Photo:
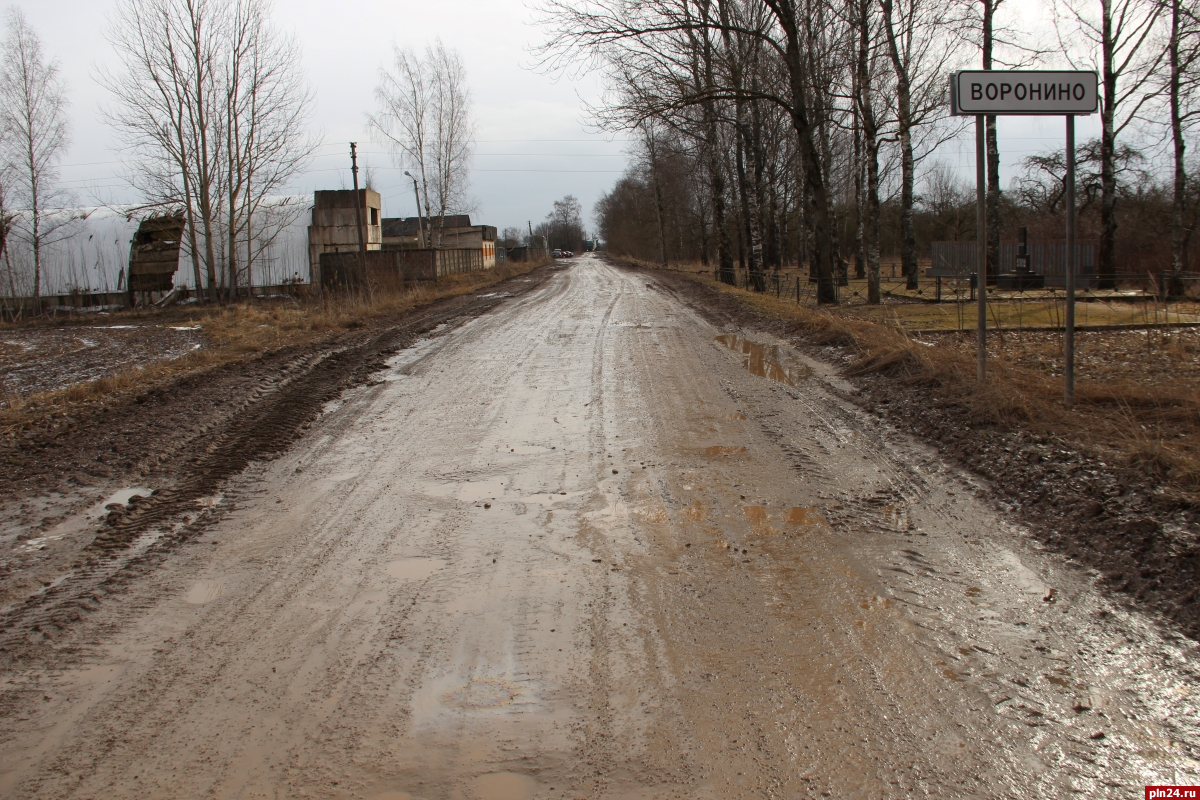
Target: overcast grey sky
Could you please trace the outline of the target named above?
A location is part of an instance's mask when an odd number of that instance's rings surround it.
[[[626,162],[623,142],[588,129],[580,98],[593,100],[599,95],[599,80],[557,81],[526,68],[531,60],[525,49],[538,41],[539,32],[528,24],[530,13],[521,0],[443,0],[435,3],[366,1],[350,4],[297,0],[276,0],[275,20],[299,38],[308,80],[315,91],[314,124],[325,140],[308,174],[294,186],[296,193],[350,185],[348,141],[358,141],[384,198],[384,212],[390,217],[416,214],[412,190],[383,147],[372,142],[365,128],[365,113],[375,107],[373,94],[379,68],[390,63],[393,42],[418,48],[439,36],[465,58],[479,129],[470,193],[477,199],[476,220],[501,227],[543,220],[554,200],[571,193],[582,201],[589,224],[594,201],[619,178]],[[102,34],[113,4],[105,0],[15,0],[42,38],[48,54],[58,59],[70,93],[73,141],[62,167],[62,179],[83,204],[137,200],[123,182],[111,132],[98,119],[97,108],[106,98],[93,79],[96,65],[116,64],[112,49]]]
[[[365,128],[365,113],[374,107],[373,91],[380,67],[390,63],[393,42],[418,48],[437,37],[460,51],[467,67],[480,129],[470,191],[477,200],[475,220],[501,228],[544,219],[554,200],[570,193],[581,199],[589,228],[594,201],[622,174],[626,161],[623,141],[589,130],[582,101],[596,101],[600,92],[600,79],[555,80],[527,68],[531,61],[526,48],[540,42],[541,32],[529,24],[531,15],[523,0],[441,0],[435,3],[366,1],[346,4],[305,0],[276,0],[275,19],[281,27],[298,35],[307,76],[315,91],[314,126],[324,133],[324,144],[309,173],[292,188],[298,193],[350,185],[348,142],[356,139],[374,171],[388,217],[415,214],[411,190],[382,147],[372,142]],[[136,201],[123,182],[111,133],[98,119],[97,108],[106,98],[93,79],[96,66],[115,63],[113,53],[103,34],[113,4],[107,0],[15,0],[42,37],[49,54],[60,61],[72,104],[73,142],[62,169],[62,178],[83,203]],[[1015,166],[1025,154],[1063,145],[1061,118],[1000,118],[1002,176],[1006,186]],[[951,164],[966,178],[974,178],[974,143],[970,135],[944,146],[936,157]],[[1080,141],[1098,134],[1098,116],[1079,120]],[[1037,0],[1023,0],[1022,5],[1036,9]]]

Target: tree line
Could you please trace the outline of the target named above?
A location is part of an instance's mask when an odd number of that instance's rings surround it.
[[[879,303],[883,254],[891,254],[910,288],[918,287],[918,252],[940,230],[975,237],[970,195],[947,168],[933,160],[939,146],[963,132],[964,120],[948,117],[947,75],[956,68],[1003,69],[1061,62],[1098,71],[1102,93],[1100,138],[1082,149],[1083,233],[1093,230],[1099,239],[1099,285],[1112,288],[1118,280],[1118,258],[1135,253],[1139,218],[1167,219],[1169,280],[1180,289],[1198,205],[1186,145],[1195,130],[1200,29],[1197,0],[1050,0],[1051,32],[1025,29],[1005,17],[1004,0],[548,0],[539,9],[548,37],[539,54],[544,68],[563,71],[600,70],[606,79],[606,97],[591,110],[601,126],[632,133],[634,157],[627,173],[597,206],[596,215],[607,247],[662,261],[693,259],[712,264],[720,280],[735,282],[735,261],[744,267],[750,287],[764,290],[768,272],[791,262],[809,266],[820,302],[834,303],[851,270],[867,282],[868,302]],[[987,270],[997,272],[1002,226],[1031,222],[1044,228],[1061,209],[1062,151],[1025,160],[1009,192],[1000,187],[1000,150],[994,116],[986,119]],[[1142,151],[1158,140],[1171,167],[1165,181]]]

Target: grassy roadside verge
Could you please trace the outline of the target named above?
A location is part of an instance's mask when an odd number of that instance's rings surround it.
[[[1131,474],[1134,479],[1151,485],[1164,503],[1200,507],[1200,393],[1195,382],[1154,374],[1078,381],[1076,407],[1070,410],[1063,405],[1061,378],[1023,366],[1001,353],[989,359],[988,381],[977,383],[973,349],[956,339],[917,339],[905,332],[903,326],[867,319],[843,309],[797,305],[794,300],[756,293],[718,283],[709,275],[685,269],[670,272],[699,286],[719,302],[732,303],[748,315],[774,322],[782,331],[812,345],[839,347],[848,355],[847,372],[856,376],[881,375],[923,394],[931,404],[963,410],[971,425],[1027,433],[1036,437],[1061,441]],[[642,269],[657,269],[650,265],[626,260],[622,263]]]
[[[443,279],[437,284],[404,289],[379,290],[368,295],[327,293],[318,297],[242,301],[228,305],[130,311],[106,316],[106,324],[151,324],[169,322],[174,325],[199,326],[204,336],[204,346],[177,358],[158,361],[60,389],[26,396],[12,395],[0,399],[0,437],[11,440],[32,429],[52,428],[69,422],[73,414],[88,407],[103,405],[232,363],[249,360],[284,348],[320,344],[358,330],[378,325],[436,301],[471,293],[533,270],[541,263],[507,265],[483,272],[460,274]],[[95,324],[91,318],[61,322],[34,321],[27,326]]]

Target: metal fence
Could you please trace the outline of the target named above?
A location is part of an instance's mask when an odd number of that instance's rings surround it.
[[[1046,286],[1065,286],[1066,240],[1044,240],[1028,243],[1031,272],[1044,275]],[[931,249],[931,267],[936,270],[949,270],[965,276],[977,272],[978,247],[976,241],[933,242]],[[1096,262],[1097,244],[1094,240],[1076,241],[1077,284],[1082,287],[1096,284]],[[1018,243],[1014,241],[1000,243],[999,273],[1011,273],[1015,271]]]

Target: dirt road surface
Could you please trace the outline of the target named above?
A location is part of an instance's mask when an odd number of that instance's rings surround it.
[[[1146,783],[1200,783],[1195,643],[1103,597],[1086,571],[1041,548],[990,502],[987,487],[846,399],[855,390],[831,369],[750,331],[718,330],[653,279],[585,256],[538,287],[474,318],[443,326],[397,354],[375,380],[343,394],[300,441],[275,460],[255,463],[206,501],[228,511],[146,571],[131,571],[121,597],[79,602],[87,613],[52,642],[9,646],[0,689],[0,795],[12,798],[277,797],[400,798],[1135,797]]]

